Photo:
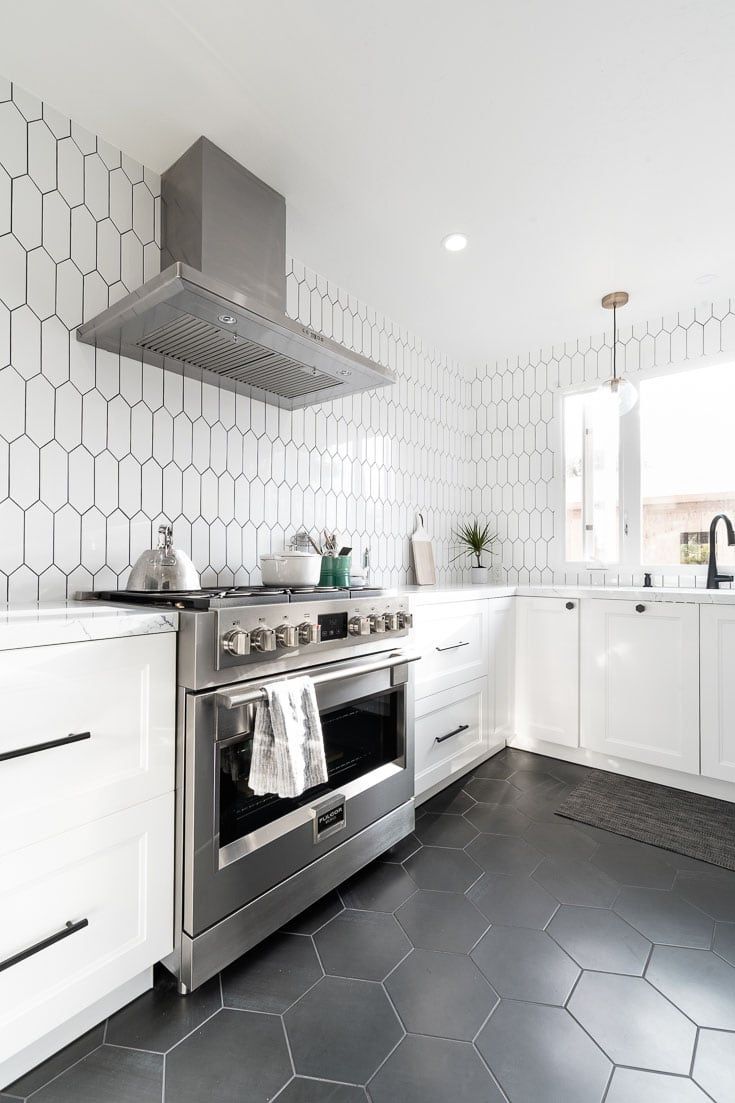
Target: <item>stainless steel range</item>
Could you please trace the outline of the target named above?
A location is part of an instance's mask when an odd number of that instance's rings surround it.
[[[409,833],[414,826],[411,662],[419,656],[405,649],[411,619],[406,599],[381,591],[277,591],[259,589],[153,594],[122,592],[95,593],[102,600],[165,604],[179,608],[177,755],[177,857],[175,951],[164,963],[177,976],[182,993],[192,990]],[[329,781],[295,799],[255,795],[248,785],[255,711],[268,681],[298,674],[314,678],[325,742]]]

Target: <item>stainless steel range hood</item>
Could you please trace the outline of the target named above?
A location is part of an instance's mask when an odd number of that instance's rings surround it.
[[[286,211],[284,198],[203,136],[162,176],[162,272],[76,330],[80,341],[239,391],[288,408],[301,407],[396,382],[394,372],[295,321],[286,316],[285,237]]]

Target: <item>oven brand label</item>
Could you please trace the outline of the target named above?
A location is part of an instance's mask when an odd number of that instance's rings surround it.
[[[344,826],[345,820],[345,806],[343,801],[341,804],[318,814],[316,818],[316,829],[315,833],[317,838],[326,832],[334,830]]]

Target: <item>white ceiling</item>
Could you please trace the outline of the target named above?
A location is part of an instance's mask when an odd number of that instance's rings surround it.
[[[162,170],[203,132],[288,197],[288,251],[455,356],[474,362],[597,331],[609,320],[598,305],[601,293],[621,286],[632,294],[625,321],[639,320],[735,292],[735,143],[733,139],[735,10],[730,0],[379,0],[49,0],[3,4],[0,71],[156,170]],[[438,244],[452,230],[465,231],[471,242],[465,253],[449,255]]]

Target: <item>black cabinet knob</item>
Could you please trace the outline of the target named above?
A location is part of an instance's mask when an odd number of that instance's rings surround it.
[[[570,601],[568,601],[565,606],[567,610],[573,610],[574,608],[574,602]]]
[[[635,608],[638,613],[642,613],[646,610],[644,609],[646,608],[644,604],[637,604]]]

